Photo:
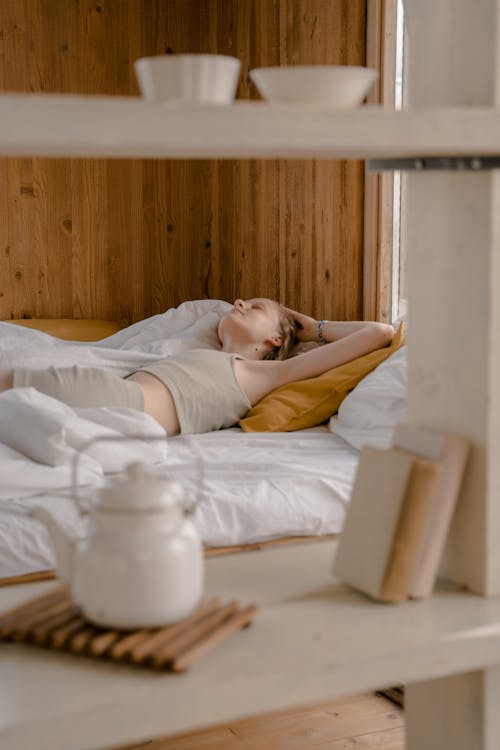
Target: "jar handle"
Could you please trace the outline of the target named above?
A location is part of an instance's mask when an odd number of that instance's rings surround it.
[[[149,435],[139,434],[132,434],[124,436],[118,435],[114,436],[106,435],[96,436],[81,444],[79,449],[72,458],[71,473],[71,496],[78,509],[83,513],[81,498],[78,493],[78,470],[81,456],[92,446],[99,442],[127,442],[131,440],[139,440],[145,442],[155,442],[164,441],[168,443],[168,436]],[[202,497],[202,491],[205,479],[203,455],[200,449],[193,440],[186,436],[179,435],[169,439],[178,440],[184,440],[189,446],[196,456],[197,474],[197,483],[196,498],[194,502],[190,507],[185,509],[186,514],[190,515],[194,513],[196,508],[201,501]]]

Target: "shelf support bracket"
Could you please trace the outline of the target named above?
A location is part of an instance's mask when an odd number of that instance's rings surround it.
[[[500,156],[448,156],[446,157],[424,157],[402,158],[378,159],[371,159],[367,161],[367,169],[369,173],[375,173],[391,171],[469,171],[478,172],[491,170],[500,168]]]

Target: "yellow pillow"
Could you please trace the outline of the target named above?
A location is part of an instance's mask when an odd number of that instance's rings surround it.
[[[39,330],[62,339],[78,341],[96,341],[107,337],[115,333],[123,328],[122,324],[112,321],[97,320],[87,319],[14,319],[16,320],[3,321]]]
[[[394,336],[391,344],[354,360],[332,369],[316,377],[287,384],[273,391],[256,404],[239,423],[242,429],[249,432],[272,431],[292,431],[308,428],[322,423],[337,411],[342,401],[361,379],[397,350],[404,342],[404,327],[402,323]]]

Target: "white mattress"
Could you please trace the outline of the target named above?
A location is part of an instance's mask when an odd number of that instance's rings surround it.
[[[190,437],[203,454],[204,475],[200,501],[194,513],[194,520],[206,544],[210,546],[239,544],[272,539],[282,536],[335,533],[341,530],[358,460],[358,452],[324,427],[292,433],[245,433],[236,428]],[[67,490],[53,490],[29,497],[0,499],[0,578],[54,568],[54,561],[51,544],[45,528],[26,514],[36,504],[49,508],[65,528],[73,535],[81,531],[83,523]],[[182,439],[170,439],[167,461],[150,468],[156,472],[167,472],[183,483],[191,503],[197,498],[198,474],[192,450]],[[94,491],[80,488],[80,493]]]

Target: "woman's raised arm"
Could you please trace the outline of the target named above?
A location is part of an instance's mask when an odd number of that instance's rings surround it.
[[[389,344],[394,336],[394,330],[391,325],[372,321],[319,321],[291,310],[298,327],[298,338],[302,341],[321,341],[325,344],[298,356],[281,362],[279,378],[282,384],[317,376],[330,369],[343,364]]]
[[[357,358],[390,343],[394,334],[392,326],[377,322],[361,321],[318,321],[304,314],[289,310],[297,325],[297,338],[301,341],[317,341],[321,339],[327,343],[314,349],[285,360],[237,360],[234,364],[235,372],[239,383],[252,405],[256,403],[273,390],[288,383],[318,376],[328,370]]]
[[[293,317],[297,326],[297,337],[300,341],[321,343],[328,342],[333,342],[350,335],[356,332],[367,328],[382,327],[387,329],[387,335],[392,336],[394,332],[392,326],[385,324],[372,321],[335,321],[317,320],[309,316],[286,307],[288,314]]]

